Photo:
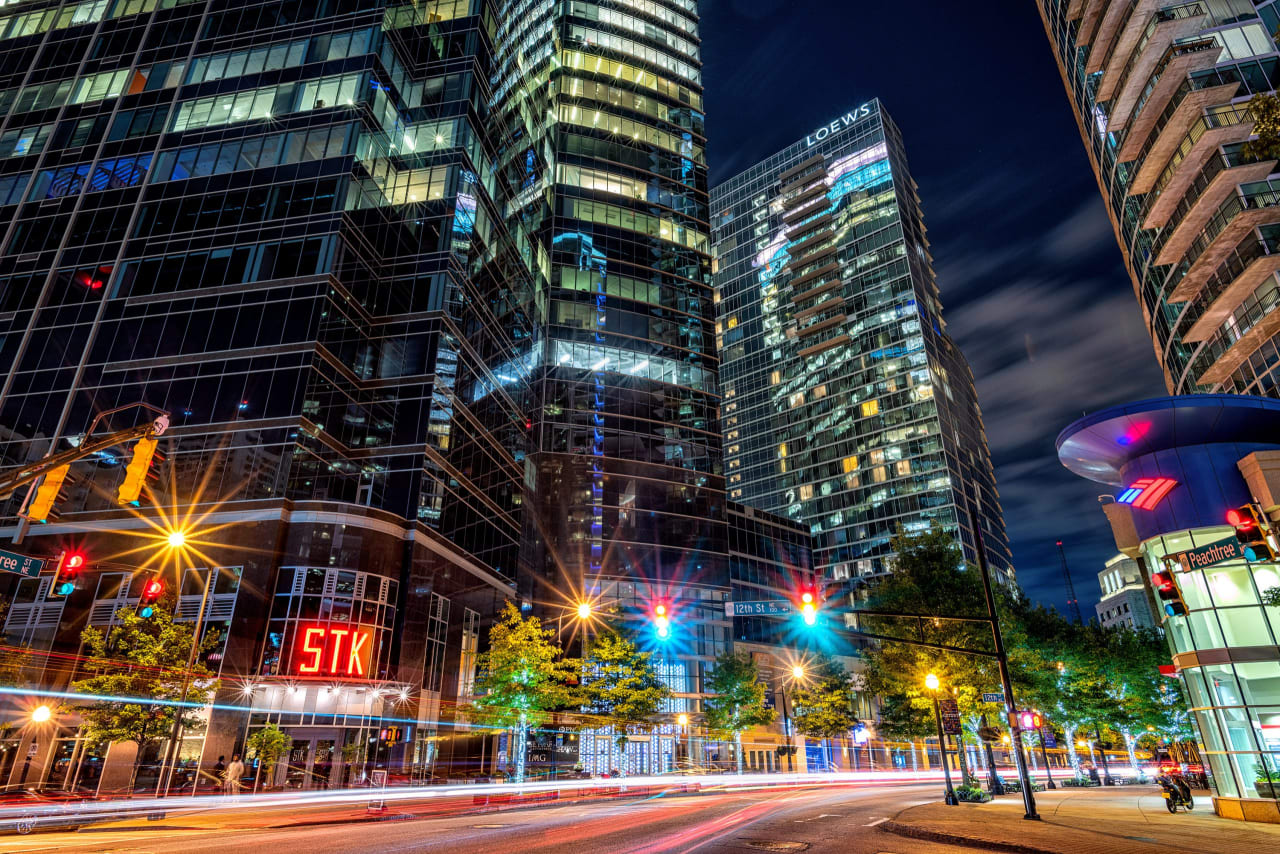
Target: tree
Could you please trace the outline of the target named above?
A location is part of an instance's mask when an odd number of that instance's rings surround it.
[[[197,711],[209,701],[219,686],[216,677],[198,658],[188,672],[187,667],[194,634],[193,625],[173,622],[174,601],[172,597],[158,604],[150,617],[142,617],[134,606],[122,608],[117,613],[118,623],[105,631],[87,626],[80,636],[97,673],[72,683],[71,692],[95,699],[75,707],[82,719],[81,734],[91,743],[133,742],[138,748],[132,777],[148,749],[169,738],[176,716],[184,730],[197,729],[204,723]],[[217,635],[208,635],[199,646],[198,653],[208,652],[218,641]],[[185,688],[186,705],[180,708],[176,704],[182,701]]]
[[[507,601],[500,619],[492,628],[489,635],[489,650],[479,656],[474,699],[469,712],[481,722],[514,730],[515,737],[516,782],[524,781],[529,728],[546,720],[549,712],[578,704],[579,698],[575,682],[580,665],[577,661],[564,658],[551,630],[544,629],[537,617],[523,618],[515,606]]]
[[[765,705],[765,687],[761,681],[758,667],[749,654],[726,652],[717,657],[714,669],[708,680],[709,697],[704,703],[706,721],[709,728],[722,736],[731,736],[735,744],[737,768],[739,775],[743,772],[742,732],[755,726],[765,726],[775,720],[776,712]]]
[[[1249,100],[1248,108],[1254,120],[1253,134],[1257,137],[1244,143],[1241,150],[1242,154],[1260,161],[1280,159],[1280,97],[1269,93],[1257,93]]]
[[[794,692],[792,699],[792,717],[797,733],[820,740],[847,736],[859,722],[854,709],[855,690],[851,676],[838,661],[824,655],[806,668],[808,672],[807,681]]]
[[[269,782],[279,760],[289,750],[292,740],[290,736],[282,731],[275,723],[269,723],[250,735],[246,743],[246,750],[252,750],[258,761],[258,767],[255,773],[254,784],[254,791],[257,791],[260,779],[264,774]]]
[[[619,728],[617,746],[624,751],[628,730],[648,724],[658,712],[663,701],[670,696],[670,688],[660,680],[652,663],[652,654],[640,650],[632,640],[613,634],[604,634],[595,640],[583,665],[582,678],[583,705],[590,712],[610,718],[614,726]],[[625,756],[623,766],[625,774]]]

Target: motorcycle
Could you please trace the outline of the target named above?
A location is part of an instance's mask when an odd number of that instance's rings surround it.
[[[1158,777],[1157,781],[1161,787],[1167,810],[1172,814],[1177,812],[1178,807],[1183,806],[1189,813],[1194,808],[1194,802],[1189,784],[1180,774],[1170,773]]]

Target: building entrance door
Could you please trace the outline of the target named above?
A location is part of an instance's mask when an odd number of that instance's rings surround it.
[[[331,730],[325,730],[314,734],[294,732],[292,745],[289,754],[285,782],[285,787],[292,789],[325,789],[330,787],[330,782],[334,769],[336,755],[337,733]]]

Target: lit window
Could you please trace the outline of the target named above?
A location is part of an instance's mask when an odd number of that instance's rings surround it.
[[[909,475],[911,472],[911,464],[910,460],[900,460],[895,465],[897,475]]]
[[[808,484],[800,485],[799,492],[799,496],[801,500],[810,500],[813,496],[813,486]]]
[[[855,454],[854,456],[850,456],[843,459],[843,471],[846,473],[851,473],[857,470],[859,463],[858,458]]]
[[[879,410],[879,405],[878,400],[872,400],[861,403],[861,413],[864,418],[878,414]]]

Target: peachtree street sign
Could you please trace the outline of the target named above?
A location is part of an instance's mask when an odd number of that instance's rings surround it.
[[[0,550],[0,570],[18,574],[26,577],[37,578],[46,565],[46,560],[22,555],[8,551]]]
[[[1236,538],[1232,536],[1207,545],[1194,548],[1177,554],[1173,557],[1182,565],[1184,571],[1207,567],[1230,560],[1244,559],[1244,554]]]
[[[725,602],[725,610],[726,616],[742,616],[765,615],[770,616],[787,615],[793,612],[792,604],[785,600],[765,600],[763,601]]]

